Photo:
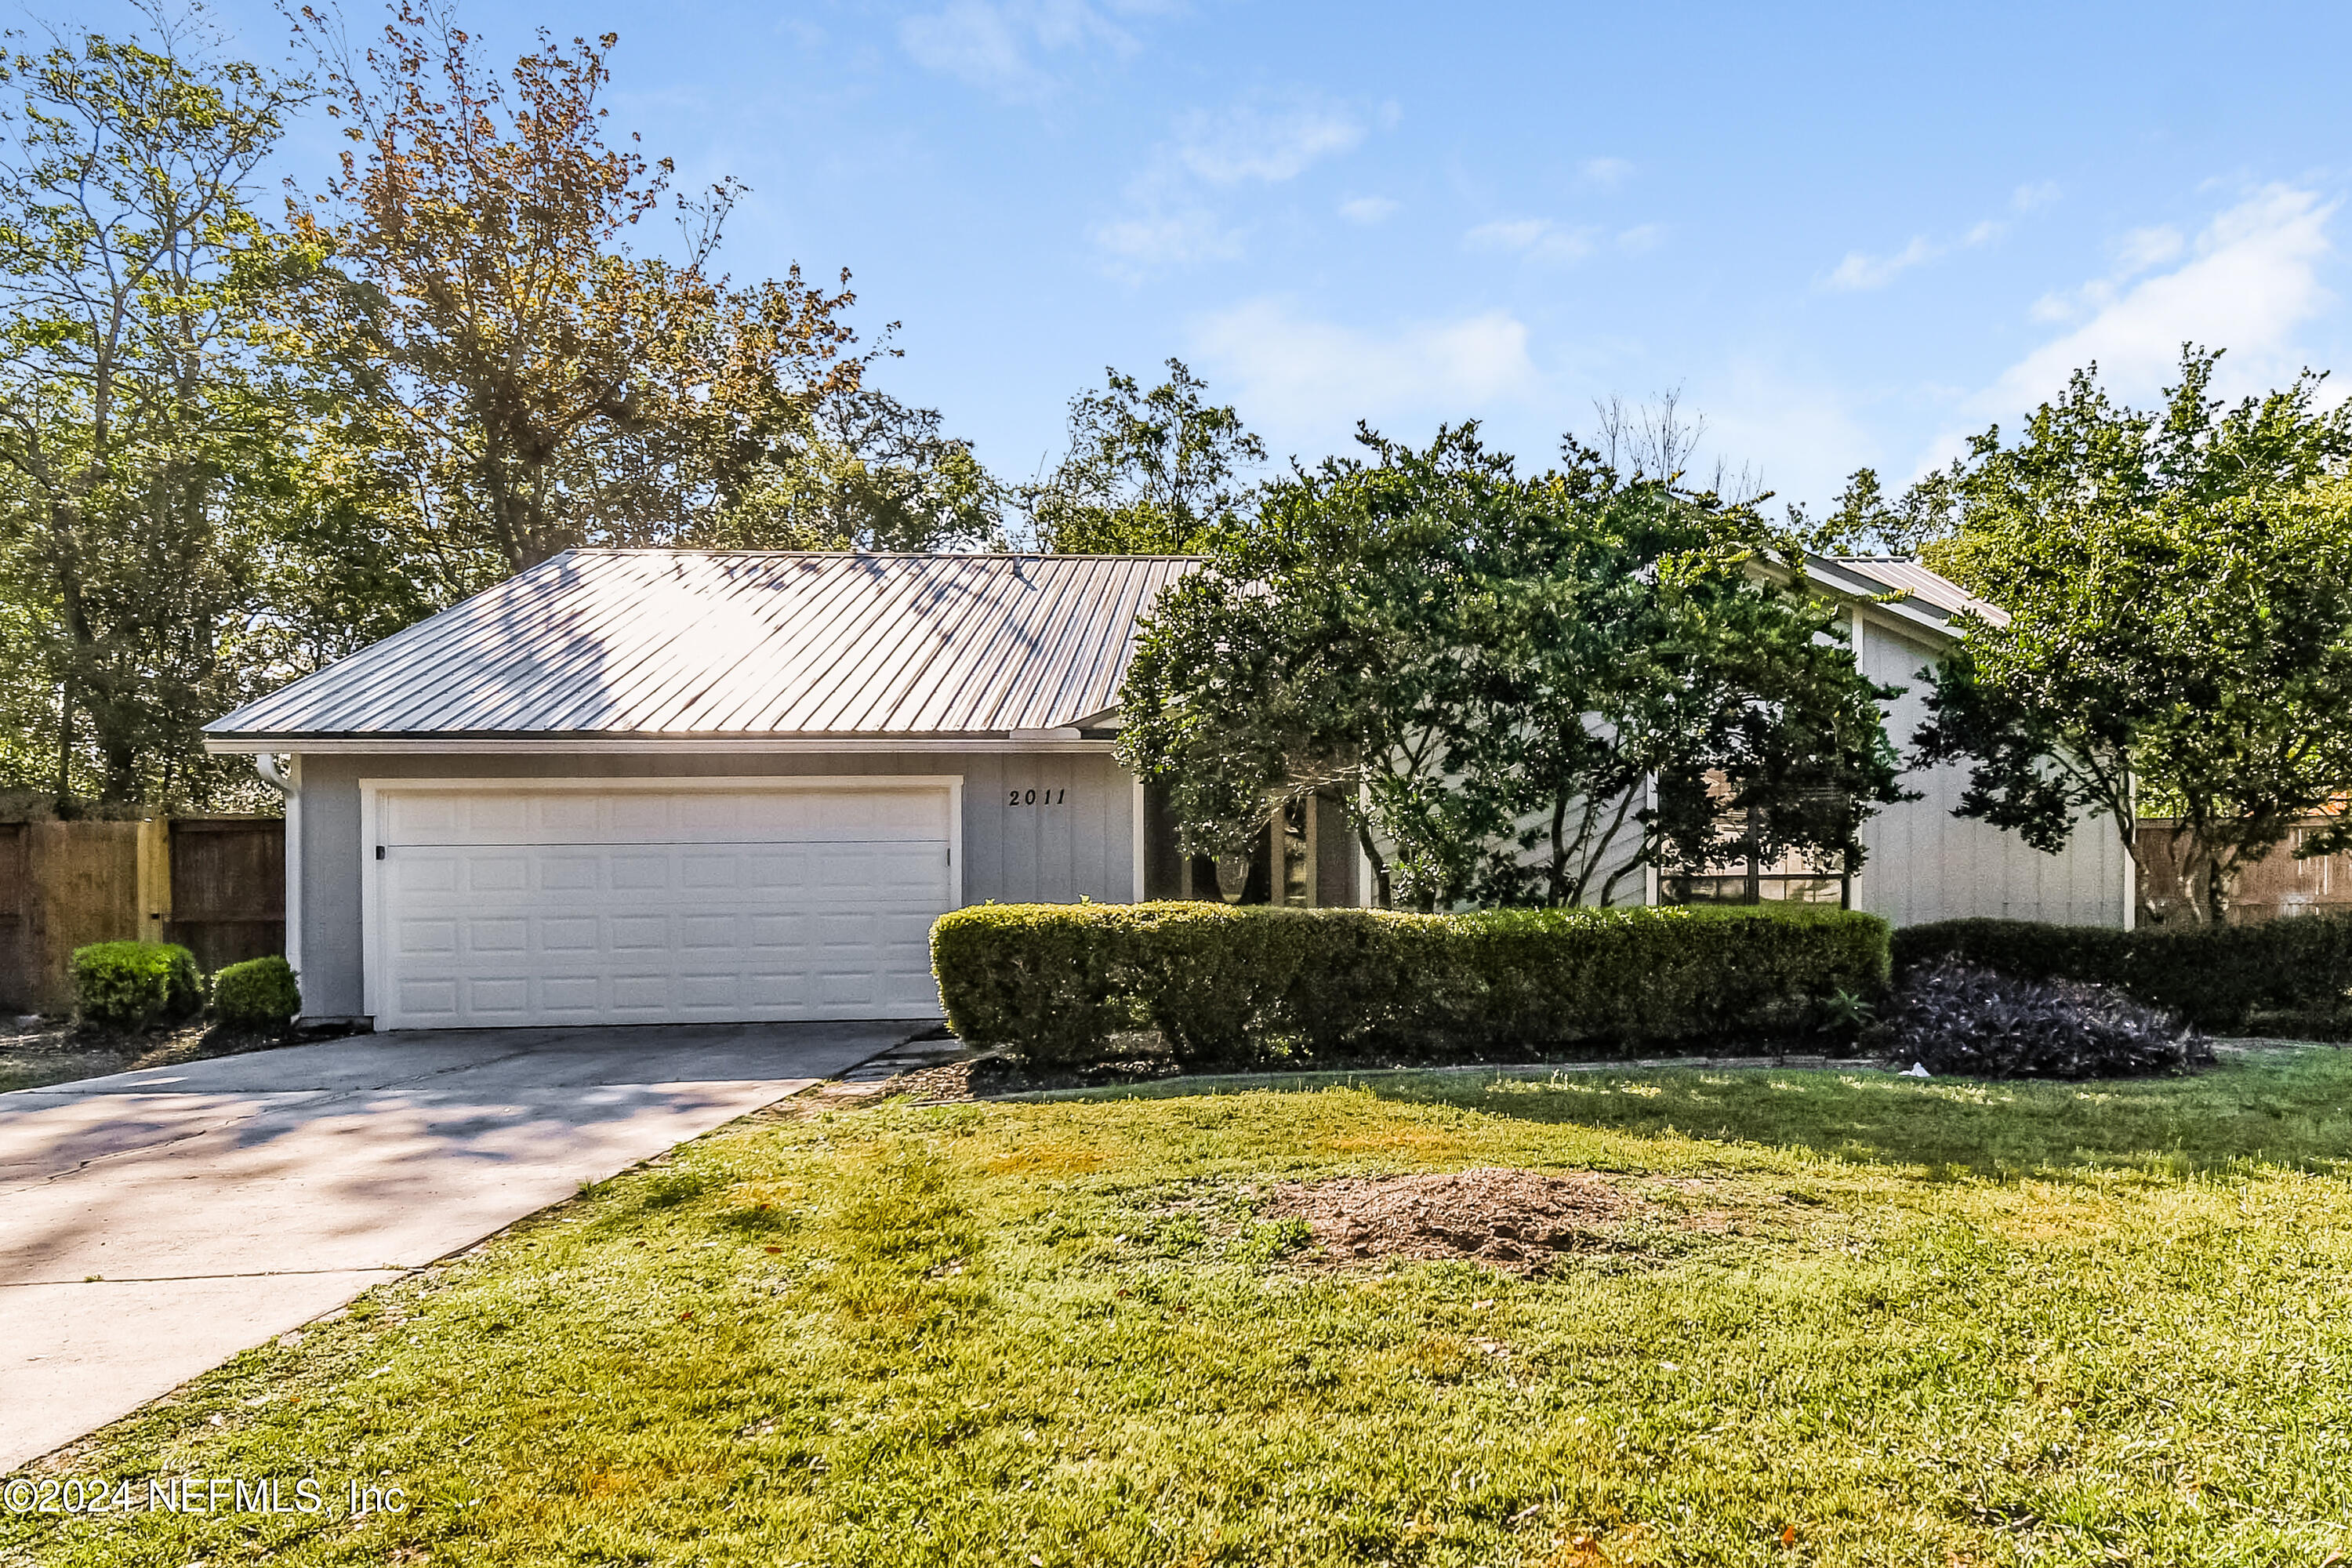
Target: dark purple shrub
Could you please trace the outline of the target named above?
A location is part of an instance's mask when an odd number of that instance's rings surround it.
[[[2057,979],[2019,979],[1947,959],[1911,971],[1891,994],[1870,1042],[1899,1068],[1916,1063],[1934,1074],[1990,1079],[2037,1077],[2075,1079],[2179,1074],[2213,1062],[2210,1045],[2174,1013],[2144,1005],[2109,987]]]

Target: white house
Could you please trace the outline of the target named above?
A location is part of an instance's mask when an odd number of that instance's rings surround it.
[[[310,1018],[372,1018],[377,1027],[932,1016],[939,1006],[928,963],[927,928],[942,910],[982,900],[1119,901],[1208,892],[1202,869],[1181,863],[1166,812],[1113,758],[1115,700],[1142,613],[1192,563],[1184,558],[571,551],[217,721],[205,731],[211,752],[287,756],[288,943]],[[1941,770],[1911,780],[1926,798],[1886,810],[1867,827],[1868,866],[1832,893],[1903,922],[1972,913],[2103,924],[2128,919],[2128,860],[2094,832],[2055,858],[1949,812],[1960,780]],[[1817,582],[1845,603],[1864,670],[1905,683],[1948,646],[1960,591],[1908,563],[1817,562]],[[1276,827],[1255,876],[1254,898],[1307,904],[1360,902],[1366,881],[1354,844],[1327,806]],[[1890,722],[1900,743],[1918,721],[1916,694],[1898,700]]]

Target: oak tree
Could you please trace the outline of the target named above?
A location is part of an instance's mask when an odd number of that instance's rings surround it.
[[[353,50],[330,17],[301,13],[349,140],[337,174],[294,224],[321,261],[301,317],[307,331],[367,400],[375,447],[415,495],[420,526],[446,535],[478,576],[520,571],[572,545],[920,542],[984,531],[992,491],[975,501],[955,491],[970,476],[969,450],[866,389],[865,372],[888,345],[861,348],[846,317],[853,293],[808,284],[798,270],[742,286],[714,269],[724,225],[743,187],[724,180],[693,199],[674,196],[671,163],[608,140],[604,97],[615,36],[560,43],[544,34],[502,79],[444,8],[409,0],[368,48]],[[629,243],[644,221],[667,206],[681,221],[677,255],[641,254]],[[917,494],[944,477],[942,499]]]
[[[1266,486],[1254,516],[1222,538],[1209,565],[1172,587],[1149,619],[1122,696],[1122,752],[1131,767],[1166,784],[1189,847],[1212,854],[1245,844],[1286,798],[1318,792],[1342,804],[1387,895],[1415,905],[1609,903],[1647,866],[1703,865],[1726,852],[1733,816],[1742,846],[1768,855],[1790,847],[1860,859],[1859,824],[1900,791],[1878,704],[1889,693],[1861,678],[1835,630],[1833,608],[1811,594],[1753,510],[1681,491],[1669,479],[1622,474],[1572,442],[1560,468],[1526,479],[1463,426],[1419,451],[1364,432],[1367,459],[1335,459]]]
[[[1960,808],[2054,852],[2087,820],[2100,817],[2141,863],[2149,915],[2208,923],[2227,920],[2240,876],[2315,816],[2327,818],[2297,849],[2316,855],[2352,846],[2352,823],[2339,810],[2352,780],[2352,406],[2322,406],[2319,378],[2307,373],[2284,389],[2229,405],[2210,393],[2217,353],[2185,348],[2179,381],[2153,412],[2115,403],[2084,369],[2011,441],[1995,426],[1916,491],[1909,509],[1937,523],[1923,552],[1929,563],[2008,613],[2002,622],[1968,616],[1961,651],[1934,676],[1930,719],[1916,739],[1924,761],[1966,763],[1970,779]],[[2163,818],[2170,852],[2157,864],[2140,820]]]
[[[1068,408],[1068,450],[1050,475],[1022,489],[1021,498],[1034,539],[1041,550],[1086,553],[1189,553],[1207,548],[1217,531],[1234,522],[1255,469],[1265,463],[1266,450],[1232,405],[1209,403],[1205,385],[1181,361],[1171,358],[1166,380],[1147,391],[1136,377],[1108,368],[1105,387],[1078,394]]]

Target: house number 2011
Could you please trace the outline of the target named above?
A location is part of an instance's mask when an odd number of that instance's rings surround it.
[[[1008,795],[1008,807],[1047,805],[1058,805],[1066,802],[1066,789],[1058,790],[1049,789],[1031,789],[1027,790],[1009,790]]]

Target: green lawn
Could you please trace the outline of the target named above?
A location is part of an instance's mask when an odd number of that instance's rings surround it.
[[[431,1563],[1681,1563],[2320,1564],[2352,1545],[2352,1052],[2265,1051],[2189,1082],[1991,1087],[1856,1074],[1681,1071],[1479,1080],[1403,1074],[1310,1091],[867,1110],[738,1125],[554,1211],[477,1255],[374,1294],[343,1319],[243,1358],[103,1435],[72,1463],[75,1476],[272,1476],[404,1487],[416,1506],[400,1517],[0,1519],[0,1549],[45,1564]],[[1262,1211],[1276,1180],[1489,1165],[1601,1171],[1642,1207],[1549,1278],[1524,1280],[1457,1262],[1336,1271]]]

